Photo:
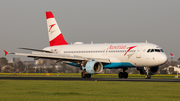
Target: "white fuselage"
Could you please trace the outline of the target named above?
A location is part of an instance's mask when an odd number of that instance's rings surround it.
[[[104,68],[113,68],[132,67],[151,67],[158,66],[163,64],[167,61],[167,57],[160,47],[154,44],[148,43],[111,43],[105,44],[107,43],[103,44],[73,44],[57,46],[49,47],[44,48],[44,50],[52,51],[56,53],[61,54],[73,56],[79,56],[91,58],[104,58],[109,59],[111,63],[106,65],[105,63]]]

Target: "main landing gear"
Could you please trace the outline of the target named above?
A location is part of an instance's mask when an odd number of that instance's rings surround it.
[[[87,74],[84,69],[81,73],[81,77],[84,78],[91,78],[91,74]]]
[[[123,78],[127,79],[128,78],[128,74],[129,73],[125,72],[128,68],[123,68],[123,72],[119,72],[118,76],[119,78]]]

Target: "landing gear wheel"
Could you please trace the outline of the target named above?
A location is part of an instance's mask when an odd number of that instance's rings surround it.
[[[85,73],[83,72],[81,72],[81,76],[82,78],[86,78],[87,77]]]
[[[120,72],[118,75],[119,78],[123,78],[127,79],[128,77],[128,73],[126,72]]]
[[[122,72],[121,71],[118,75],[119,78],[123,78],[124,77],[124,73]]]
[[[127,79],[128,77],[128,73],[126,72],[124,72],[124,78]]]
[[[151,79],[151,75],[145,75],[145,79]]]
[[[87,79],[88,78],[91,78],[91,74],[86,74]]]

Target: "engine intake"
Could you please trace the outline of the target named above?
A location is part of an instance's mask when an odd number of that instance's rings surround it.
[[[101,62],[95,61],[88,61],[85,66],[86,67],[82,67],[82,69],[85,69],[87,73],[91,74],[95,74],[100,73],[103,71],[103,66]]]

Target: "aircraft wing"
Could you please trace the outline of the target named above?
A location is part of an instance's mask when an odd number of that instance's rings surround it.
[[[91,60],[96,61],[97,61],[105,63],[110,63],[110,60],[107,58],[92,58],[84,57],[73,55],[74,56],[69,55],[65,55],[54,53],[50,53],[36,52],[31,53],[33,54],[21,53],[9,53],[7,54],[12,54],[24,56],[31,57],[37,59],[41,58],[44,59],[51,59],[65,61],[93,61]],[[6,55],[6,52],[5,53]]]
[[[19,47],[18,49],[30,50],[35,51],[43,52],[50,53],[54,53],[52,51],[42,50],[38,49],[26,48]]]

